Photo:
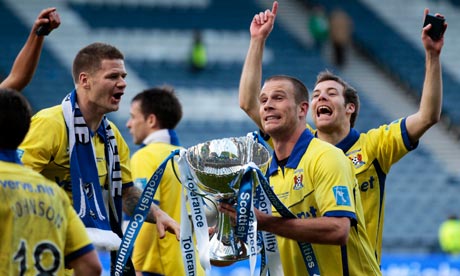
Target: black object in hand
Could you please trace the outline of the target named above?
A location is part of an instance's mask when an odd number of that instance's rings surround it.
[[[38,27],[36,31],[36,35],[39,36],[44,36],[48,35],[51,31],[51,28],[50,23],[45,23],[47,24],[43,24]]]
[[[444,25],[445,19],[440,17],[432,16],[434,15],[427,14],[425,18],[424,25],[423,24],[424,27],[429,24],[431,24],[431,27],[429,31],[428,30],[428,35],[434,40],[439,40],[441,37],[444,31]]]

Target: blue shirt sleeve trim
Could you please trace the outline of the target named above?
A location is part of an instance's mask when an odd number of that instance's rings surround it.
[[[357,218],[355,213],[354,212],[346,211],[342,211],[339,210],[335,211],[330,211],[325,213],[324,216],[329,217],[347,217],[351,219],[352,225],[353,226],[355,226],[357,223]]]
[[[417,148],[418,147],[419,141],[413,144],[411,144],[407,130],[406,123],[406,118],[403,118],[400,124],[401,129],[401,133],[403,140],[405,146],[408,151],[411,151]]]
[[[66,267],[68,266],[70,262],[78,258],[95,249],[94,245],[92,244],[88,244],[88,245],[83,247],[78,250],[73,252],[66,256],[65,257],[65,261]]]

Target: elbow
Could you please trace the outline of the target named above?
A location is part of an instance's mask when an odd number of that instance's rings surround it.
[[[241,99],[239,100],[239,104],[240,110],[241,108],[244,112],[248,113],[248,110],[249,112],[251,108],[250,107],[250,106],[247,101],[245,101]]]
[[[425,127],[425,131],[429,129],[436,124],[441,120],[441,116],[440,114],[436,114],[426,118],[424,123]]]
[[[425,110],[421,109],[420,111],[421,117],[421,119],[428,128],[434,125],[440,121],[441,120],[441,116],[442,110],[440,105],[439,108]]]
[[[438,123],[441,119],[441,113],[437,113],[439,114],[433,115],[430,119],[430,126],[432,126]]]
[[[333,241],[332,241],[334,244],[342,246],[347,244],[349,236],[350,228],[350,220],[347,218],[343,218],[339,221],[337,221],[337,223],[334,228],[333,232],[334,233],[330,236],[333,237]]]
[[[336,240],[336,244],[342,246],[347,244],[349,235],[349,231],[340,231],[337,233]]]
[[[90,275],[102,275],[103,272],[102,265],[100,264],[93,267],[93,274]]]

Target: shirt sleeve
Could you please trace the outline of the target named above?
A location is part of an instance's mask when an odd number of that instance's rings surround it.
[[[316,179],[314,184],[318,205],[320,216],[348,217],[355,220],[356,220],[356,214],[354,198],[354,188],[356,184],[356,181],[351,163],[339,149],[329,147],[329,149],[325,150],[318,158],[315,164],[314,174]]]
[[[59,118],[50,118],[45,116],[41,116],[41,113],[38,113],[32,117],[31,124],[29,131],[21,145],[18,148],[18,152],[23,156],[20,156],[23,163],[34,170],[40,172],[45,168],[54,157],[61,147],[68,147],[67,142],[62,140],[62,133],[60,132],[66,131],[58,121]]]

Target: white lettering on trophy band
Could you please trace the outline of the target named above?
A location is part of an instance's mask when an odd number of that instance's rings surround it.
[[[239,202],[238,217],[238,231],[243,233],[245,225],[247,224],[249,219],[248,216],[249,211],[248,210],[247,201],[250,197],[250,194],[248,193],[241,193],[240,198],[241,199],[243,199]]]
[[[162,178],[158,179],[159,175],[163,175],[163,168],[160,168],[154,175],[145,188],[142,198],[140,200],[139,210],[144,211],[149,208],[150,208],[150,204],[148,204],[151,198],[153,198],[155,193],[155,188],[159,185],[156,185],[160,179]],[[151,182],[152,181],[155,183],[151,184]]]
[[[127,228],[120,246],[117,261],[115,265],[115,276],[122,275],[124,266],[123,264],[131,244],[135,241],[133,241],[134,236],[143,223],[145,217],[141,214],[134,214],[134,215]],[[150,191],[143,193],[143,197],[140,200],[141,204],[139,206],[139,210],[144,210],[149,207],[148,202],[144,203],[144,199],[149,196],[153,197],[154,193]],[[148,189],[150,185],[149,185],[144,189]]]

